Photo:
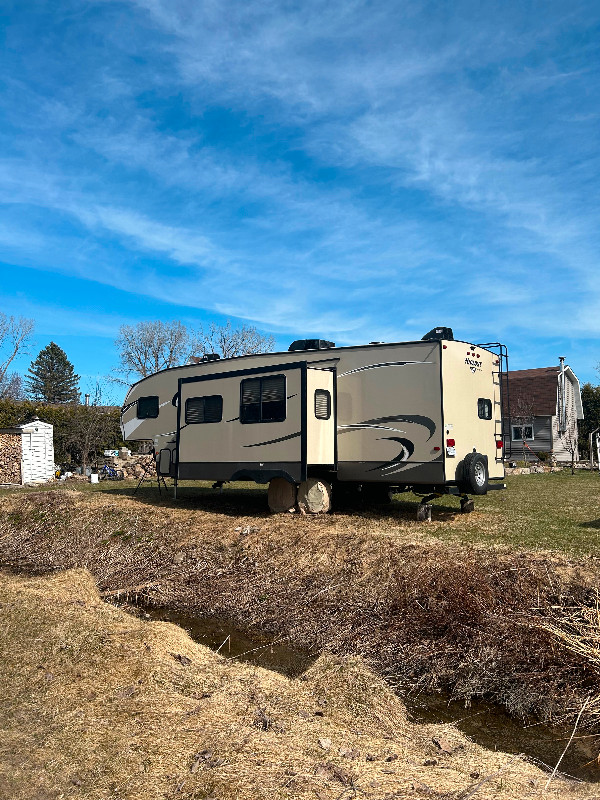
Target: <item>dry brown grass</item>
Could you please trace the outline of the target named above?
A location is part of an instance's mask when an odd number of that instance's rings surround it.
[[[121,800],[299,798],[445,798],[449,800],[543,797],[590,798],[592,790],[556,779],[544,793],[545,774],[522,760],[481,749],[450,726],[410,724],[400,699],[358,658],[321,657],[303,677],[292,681],[259,668],[228,661],[191,641],[184,632],[168,623],[146,623],[102,602],[91,574],[81,569],[46,577],[0,576],[3,620],[0,643],[3,667],[0,679],[0,796],[12,800],[80,798]]]
[[[596,681],[590,681],[588,696],[585,701],[583,719],[585,723],[597,730],[600,725],[600,596],[596,590],[595,605],[554,609],[552,614],[543,621],[542,627],[554,636],[568,650],[587,663],[591,672],[595,675]]]
[[[423,533],[423,527],[403,520],[396,528],[385,515],[341,514],[317,518],[268,515],[262,508],[262,497],[250,494],[231,507],[216,497],[199,510],[191,505],[150,505],[137,498],[60,490],[4,496],[0,510],[0,563],[32,571],[85,567],[91,571],[103,591],[116,596],[208,614],[223,614],[239,622],[285,637],[298,646],[341,655],[360,656],[402,690],[443,687],[461,698],[484,695],[502,703],[514,714],[534,714],[545,719],[578,709],[595,674],[581,654],[567,654],[538,621],[555,606],[586,605],[598,578],[593,559],[573,561],[561,555],[445,543]]]

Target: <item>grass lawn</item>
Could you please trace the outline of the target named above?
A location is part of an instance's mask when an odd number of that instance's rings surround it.
[[[475,499],[476,508],[482,511],[484,515],[474,514],[462,517],[460,538],[472,542],[476,541],[505,544],[519,548],[528,548],[558,550],[574,555],[597,555],[600,543],[600,474],[579,469],[573,476],[569,469],[561,472],[513,476],[507,478],[507,491],[493,491],[485,497]]]
[[[403,537],[424,534],[444,540],[477,545],[502,545],[512,548],[556,550],[571,556],[596,555],[600,541],[600,474],[579,469],[573,476],[566,468],[563,472],[514,476],[507,477],[508,490],[490,492],[487,496],[475,498],[475,512],[467,515],[460,514],[458,497],[443,497],[434,501],[433,520],[431,524],[417,523],[415,519],[418,497],[410,493],[396,495],[391,505],[359,510],[336,512],[322,521],[327,525],[333,518],[359,529],[370,529],[384,535]],[[250,483],[233,483],[226,486],[222,493],[211,488],[211,482],[180,482],[178,501],[173,501],[171,486],[159,496],[155,483],[145,482],[135,496],[143,505],[186,510],[195,510],[246,518],[267,516],[266,487]],[[55,490],[65,488],[74,489],[87,494],[100,493],[132,498],[138,481],[104,482],[95,485],[85,482],[60,483],[44,488]],[[10,494],[40,491],[40,487],[0,490],[0,499]]]

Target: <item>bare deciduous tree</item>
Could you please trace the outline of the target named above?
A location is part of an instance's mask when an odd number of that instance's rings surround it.
[[[225,325],[219,325],[213,322],[206,328],[201,325],[196,334],[193,344],[193,348],[196,356],[208,353],[216,353],[225,358],[257,353],[271,352],[275,344],[274,336],[261,334],[254,326],[244,325],[234,329],[229,319]]]
[[[96,382],[95,390],[90,404],[77,406],[71,415],[66,439],[66,446],[73,459],[81,464],[84,469],[104,448],[114,447],[121,437],[118,422],[118,413],[117,409],[104,405],[101,386]]]
[[[191,341],[187,328],[180,322],[144,321],[132,326],[128,325],[121,326],[115,344],[119,352],[120,364],[117,371],[127,378],[132,376],[145,377],[161,370],[184,363],[189,358]]]
[[[16,372],[12,373],[6,373],[4,377],[0,382],[0,399],[19,400],[25,400],[25,391],[22,376]]]
[[[217,353],[223,358],[241,355],[272,351],[275,337],[262,335],[254,326],[243,325],[235,329],[229,320],[225,325],[211,324],[206,328],[200,327],[195,333],[180,322],[174,321],[166,323],[159,321],[140,322],[133,326],[125,325],[120,327],[119,336],[115,342],[119,354],[120,364],[116,371],[125,379],[121,382],[128,382],[133,377],[145,377],[161,370],[188,362],[194,356],[200,357],[207,353]]]
[[[533,398],[523,395],[519,395],[512,405],[513,409],[511,416],[511,426],[520,430],[523,459],[529,461],[531,456],[537,457],[526,444],[527,438],[531,439],[533,435],[534,417],[534,403]],[[531,435],[527,437],[528,429]],[[513,432],[511,430],[510,434],[512,439]]]
[[[12,397],[20,377],[9,373],[9,368],[16,357],[26,353],[30,344],[34,326],[33,320],[20,317],[8,316],[0,311],[0,397]]]
[[[566,427],[564,431],[559,431],[559,435],[566,451],[569,453],[571,461],[571,474],[575,474],[575,463],[578,458],[578,438],[577,421],[572,415],[568,415],[566,422]]]

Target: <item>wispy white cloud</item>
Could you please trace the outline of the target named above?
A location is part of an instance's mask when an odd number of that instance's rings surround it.
[[[600,171],[594,94],[599,86],[598,67],[583,33],[599,16],[593,5],[486,6],[460,1],[449,12],[436,4],[347,2],[290,4],[267,0],[244,4],[206,0],[88,2],[64,27],[60,13],[51,20],[45,51],[31,49],[31,62],[12,72],[0,110],[6,120],[0,176],[0,199],[5,205],[0,245],[13,260],[93,280],[183,309],[240,317],[274,330],[329,334],[349,340],[411,336],[447,319],[476,338],[495,338],[501,334],[584,336],[600,288],[597,275],[598,202],[593,189]],[[79,74],[65,75],[68,56],[79,64]],[[27,42],[27,24],[18,31]]]
[[[235,94],[243,107],[270,97],[279,103],[269,110],[277,118],[302,118],[304,142],[312,154],[345,166],[391,170],[395,186],[413,186],[444,202],[482,213],[497,226],[504,226],[506,244],[519,236],[525,252],[533,250],[556,254],[572,269],[590,274],[595,255],[584,248],[594,231],[597,208],[582,211],[578,198],[565,194],[564,177],[552,151],[533,154],[529,138],[536,128],[527,122],[511,130],[497,118],[518,86],[523,103],[552,86],[588,78],[589,68],[561,70],[548,59],[516,69],[515,64],[550,44],[570,25],[580,30],[589,25],[588,7],[545,15],[543,26],[533,16],[511,11],[511,17],[494,8],[473,27],[470,4],[458,4],[451,21],[436,14],[433,8],[407,5],[402,12],[390,13],[389,8],[353,3],[343,8],[308,3],[294,11],[269,2],[239,8],[227,6],[232,25],[219,26],[215,5],[137,1],[172,38],[167,46],[179,63],[181,80],[188,85],[211,74],[210,87]],[[493,79],[478,89],[465,78],[465,70],[483,70],[493,65]],[[378,49],[365,45],[372,33]],[[499,99],[491,105],[489,90]],[[507,65],[498,73],[496,64]]]
[[[217,266],[222,256],[208,238],[186,229],[169,226],[148,218],[131,210],[105,206],[98,206],[87,208],[72,206],[69,210],[90,228],[102,227],[108,231],[122,237],[141,249],[157,254],[163,254],[176,262],[201,266]]]

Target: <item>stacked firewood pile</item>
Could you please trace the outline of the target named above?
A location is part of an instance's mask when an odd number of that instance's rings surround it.
[[[146,477],[150,479],[155,479],[156,471],[153,455],[149,454],[133,455],[124,458],[119,457],[106,460],[111,463],[117,470],[122,470],[125,479],[135,479],[140,480],[147,468]]]
[[[22,449],[21,435],[13,433],[0,433],[0,484],[22,484],[21,469]]]

